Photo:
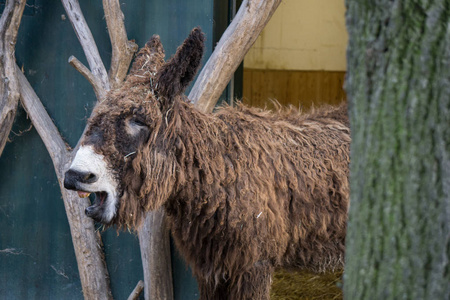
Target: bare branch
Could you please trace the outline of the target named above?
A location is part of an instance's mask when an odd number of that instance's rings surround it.
[[[0,36],[3,37],[0,41],[0,73],[2,81],[0,83],[0,156],[7,141],[9,133],[12,127],[14,120],[20,95],[15,64],[15,46],[19,27],[26,1],[27,0],[16,1],[8,0],[6,4],[0,20]]]
[[[103,0],[103,6],[107,25],[112,47],[112,53],[111,64],[109,72],[109,77],[112,90],[113,89],[121,85],[127,74],[128,69],[134,54],[138,49],[138,45],[133,41],[128,40],[124,24],[124,16],[120,8],[119,0]]]
[[[98,79],[98,77],[95,77],[86,66],[79,61],[76,57],[72,56],[70,56],[68,61],[70,65],[71,65],[87,79],[92,86],[96,95],[96,97],[99,101],[105,97],[106,93],[106,92],[101,83]]]
[[[91,71],[94,76],[97,77],[102,86],[105,91],[110,91],[110,85],[107,73],[98,51],[98,50],[91,32],[81,11],[81,9],[77,0],[62,0],[62,3],[69,18],[76,34],[83,49],[89,65]]]
[[[136,286],[130,295],[127,299],[128,300],[134,300],[138,299],[144,288],[144,283],[141,279],[137,284]]]
[[[222,36],[213,53],[204,67],[194,85],[190,93],[188,98],[192,100],[199,109],[206,112],[211,112],[224,89],[232,77],[233,73],[237,68],[250,48],[256,40],[262,30],[267,23],[282,0],[244,0],[239,10],[234,19]]]

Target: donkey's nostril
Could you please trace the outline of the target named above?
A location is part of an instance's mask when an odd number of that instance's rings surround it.
[[[96,181],[97,181],[97,176],[95,174],[91,173],[87,173],[84,177],[83,179],[83,183],[92,183]]]
[[[65,173],[64,183],[64,187],[67,189],[75,190],[80,189],[79,184],[87,184],[97,182],[98,178],[95,174],[88,172],[82,172],[70,169]]]

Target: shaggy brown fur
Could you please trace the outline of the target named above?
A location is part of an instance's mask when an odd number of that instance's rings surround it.
[[[296,267],[319,271],[341,269],[343,265],[347,212],[349,204],[348,166],[350,137],[345,105],[317,109],[305,114],[291,108],[272,112],[243,106],[223,107],[213,114],[204,114],[195,109],[181,94],[196,73],[203,50],[203,36],[199,29],[195,29],[170,61],[164,64],[164,55],[159,38],[155,36],[140,53],[124,86],[119,90],[111,92],[106,100],[95,108],[95,116],[91,121],[83,144],[93,144],[97,152],[104,154],[121,184],[121,198],[114,224],[137,228],[146,212],[164,205],[176,246],[189,264],[198,280],[202,299],[268,299],[272,273],[275,267]],[[143,128],[137,133],[130,134],[127,122],[133,122]]]

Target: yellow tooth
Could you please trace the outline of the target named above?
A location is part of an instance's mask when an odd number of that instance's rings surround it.
[[[85,192],[77,191],[79,197],[81,198],[85,198],[89,196],[90,194],[91,193]]]

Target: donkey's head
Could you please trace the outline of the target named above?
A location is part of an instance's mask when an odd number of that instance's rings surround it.
[[[195,28],[169,61],[164,63],[164,51],[158,36],[154,36],[138,53],[130,72],[121,88],[110,92],[105,99],[94,108],[93,116],[89,121],[87,130],[70,168],[65,175],[64,186],[68,189],[77,190],[80,197],[85,197],[94,192],[96,197],[93,204],[86,209],[86,215],[103,224],[117,224],[135,227],[146,210],[155,209],[164,203],[171,192],[172,187],[169,178],[174,176],[174,154],[164,150],[168,116],[175,102],[182,101],[182,94],[197,72],[203,54],[204,37],[199,28]]]

